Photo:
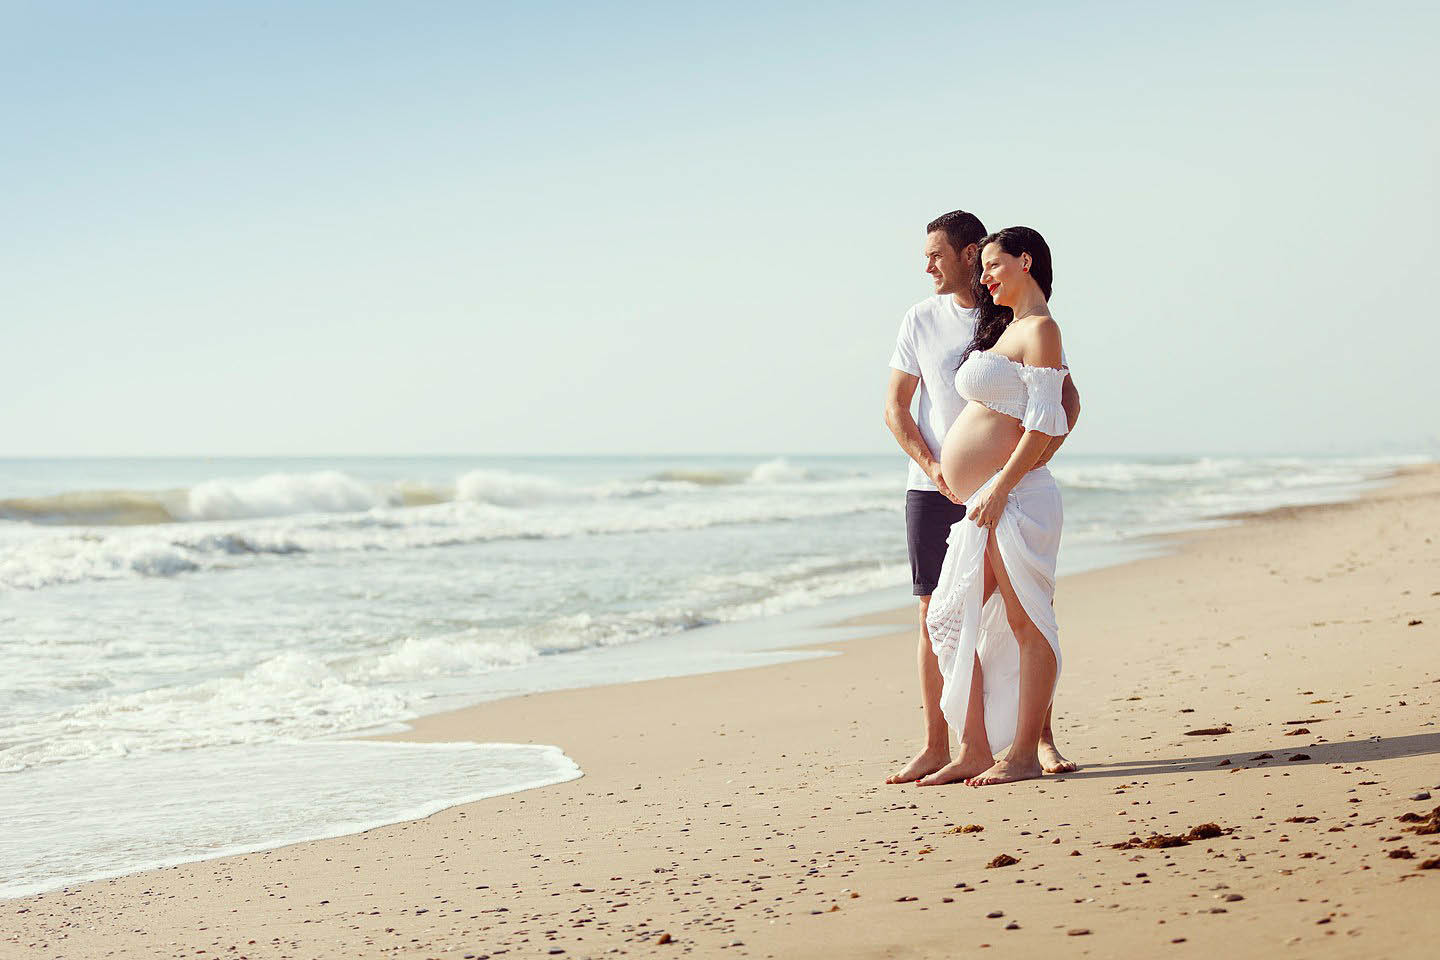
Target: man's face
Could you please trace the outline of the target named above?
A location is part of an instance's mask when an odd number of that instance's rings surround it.
[[[972,259],[974,255],[974,245],[968,246],[965,251],[955,251],[943,231],[934,231],[927,235],[924,251],[927,264],[925,269],[934,281],[936,294],[953,294],[970,289],[972,264],[964,255],[967,251]]]

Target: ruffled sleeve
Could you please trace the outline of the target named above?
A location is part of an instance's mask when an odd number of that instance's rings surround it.
[[[1061,403],[1061,388],[1068,370],[1022,365],[1018,369],[1027,390],[1027,402],[1022,422],[1024,430],[1034,430],[1052,436],[1061,436],[1067,434],[1070,427]]]

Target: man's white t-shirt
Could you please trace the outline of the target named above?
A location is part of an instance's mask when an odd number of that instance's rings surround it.
[[[913,306],[906,314],[900,328],[890,367],[920,378],[917,426],[933,457],[938,460],[944,438],[966,403],[955,387],[955,377],[962,354],[973,338],[978,311],[960,306],[951,294],[931,296]],[[907,489],[936,491],[936,485],[913,458],[909,465]]]

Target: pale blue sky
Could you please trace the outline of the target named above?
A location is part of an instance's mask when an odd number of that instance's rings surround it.
[[[1420,3],[1205,3],[1183,10],[1152,4],[659,4],[0,2],[0,311],[7,337],[0,363],[10,413],[0,425],[0,455],[711,452],[883,452],[894,447],[879,415],[887,362],[901,314],[930,290],[920,254],[924,222],[949,208],[971,208],[992,228],[1021,222],[1044,232],[1056,256],[1055,309],[1086,405],[1073,448],[1091,452],[1440,452],[1435,368],[1440,341],[1428,296],[1439,248],[1436,11]]]

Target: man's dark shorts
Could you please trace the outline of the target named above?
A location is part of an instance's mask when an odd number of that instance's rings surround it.
[[[907,490],[906,495],[906,525],[914,595],[922,597],[933,595],[948,547],[948,537],[952,525],[965,517],[965,506],[954,503],[938,491],[926,490]]]

